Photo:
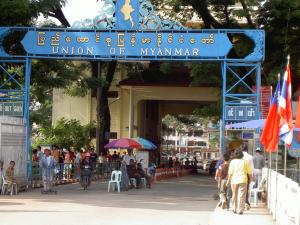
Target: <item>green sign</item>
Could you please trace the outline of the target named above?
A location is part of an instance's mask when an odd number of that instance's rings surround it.
[[[0,102],[0,116],[23,116],[23,102]]]

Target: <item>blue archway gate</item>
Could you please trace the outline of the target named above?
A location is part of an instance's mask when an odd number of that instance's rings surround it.
[[[146,0],[119,0],[116,4],[111,1],[110,8],[112,16],[101,20],[96,18],[92,21],[86,21],[72,29],[60,28],[10,27],[0,27],[0,69],[7,75],[8,79],[0,79],[0,104],[21,104],[24,112],[12,112],[11,116],[21,116],[25,118],[26,124],[26,151],[28,155],[30,146],[29,99],[31,67],[31,59],[93,60],[98,61],[103,60],[150,61],[154,60],[161,61],[212,61],[221,63],[223,83],[222,99],[223,101],[222,134],[221,150],[225,151],[225,123],[236,121],[244,121],[259,118],[260,80],[261,63],[264,59],[265,34],[263,30],[238,30],[222,29],[192,30],[184,28],[179,23],[160,19],[154,14],[152,4]],[[234,46],[229,37],[233,35],[243,35],[252,40],[254,46],[251,52],[243,58],[231,57],[229,53]],[[2,41],[12,32],[21,32],[25,34],[21,42],[24,49],[24,54],[14,55],[7,53],[2,46]],[[23,64],[25,78],[22,82],[17,80],[17,75],[8,68],[10,64]],[[256,89],[248,84],[249,76],[256,81]],[[4,89],[8,81],[16,84],[13,89]]]

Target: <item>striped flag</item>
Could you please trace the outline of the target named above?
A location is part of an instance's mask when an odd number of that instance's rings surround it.
[[[293,138],[293,125],[292,106],[291,101],[292,95],[290,66],[288,61],[285,73],[284,74],[281,92],[280,94],[279,103],[278,113],[280,118],[280,126],[279,124],[280,129],[279,133],[280,139],[284,142],[289,146],[291,145]]]
[[[279,124],[280,120],[278,112],[278,102],[280,94],[280,80],[279,80],[273,97],[272,98],[270,104],[268,115],[265,122],[262,132],[261,137],[261,142],[266,152],[276,152],[278,148],[279,136]]]

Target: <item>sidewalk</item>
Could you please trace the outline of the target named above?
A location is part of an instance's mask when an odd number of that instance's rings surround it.
[[[216,186],[213,177],[194,175],[155,182],[152,189],[133,189],[126,192],[107,192],[108,182],[92,182],[92,185],[85,191],[76,183],[57,186],[58,195],[41,195],[41,189],[35,189],[30,192],[23,192],[16,196],[0,196],[0,224],[3,225],[208,225],[210,217],[214,210],[217,203],[212,197],[216,190]]]
[[[274,220],[273,221],[272,216],[268,211],[268,210],[265,205],[266,204],[261,203],[256,207],[252,206],[252,207],[249,211],[245,211],[243,215],[235,214],[231,211],[223,210],[222,209],[218,207],[216,208],[211,216],[210,224],[208,225],[218,225],[222,224],[229,225],[261,225],[274,225],[276,224]]]

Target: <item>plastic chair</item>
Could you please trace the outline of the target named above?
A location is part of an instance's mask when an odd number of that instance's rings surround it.
[[[2,182],[1,195],[5,195],[6,194],[6,190],[8,186],[8,183],[3,175],[2,176]],[[15,191],[16,196],[18,193],[17,183],[15,182],[13,182],[12,185],[12,189],[10,195],[12,196]]]
[[[108,185],[108,193],[110,190],[110,185],[113,184],[114,184],[113,189],[114,191],[115,189],[115,185],[117,185],[118,191],[119,193],[120,191],[120,185],[122,172],[120,171],[118,171],[114,170],[113,172],[112,170],[111,178]]]
[[[250,190],[250,196],[253,196],[253,202],[254,206],[257,206],[258,193],[262,193],[263,192],[262,187],[262,182],[259,184],[257,188],[252,188],[255,186],[255,182],[251,182],[249,186]]]
[[[146,188],[147,184],[146,178],[144,177],[141,178],[141,183],[144,188]]]
[[[130,182],[134,187],[135,189],[137,187],[137,183],[135,178],[130,178]]]

